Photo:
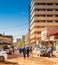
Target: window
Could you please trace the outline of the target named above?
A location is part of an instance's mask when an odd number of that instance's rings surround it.
[[[53,9],[47,9],[47,11],[53,11]]]
[[[39,11],[46,11],[46,9],[39,9]]]
[[[39,26],[35,26],[34,28],[41,28]]]
[[[39,15],[34,15],[35,17],[39,17]]]
[[[34,11],[39,11],[39,9],[34,9]]]
[[[37,22],[39,22],[38,20]]]
[[[38,3],[41,5],[46,5],[46,3]]]
[[[57,15],[54,16],[58,17],[58,13]]]
[[[40,32],[36,32],[39,34],[41,34],[41,31],[38,31]]]
[[[40,16],[45,17],[47,15],[42,15]]]
[[[39,17],[39,15],[36,16]]]
[[[34,32],[34,34],[41,34],[41,31],[37,32]]]
[[[41,5],[39,3],[35,3],[35,5]]]
[[[47,5],[53,5],[53,3],[47,3]]]
[[[39,20],[39,22],[47,22],[44,20]]]
[[[39,3],[34,3],[34,5],[39,5]]]
[[[58,9],[55,9],[55,11],[58,11]]]
[[[47,20],[47,22],[54,22],[51,20]]]
[[[47,17],[52,17],[54,15],[47,15]]]
[[[39,22],[39,20],[35,20],[35,22]]]
[[[46,5],[46,3],[36,3],[33,5]]]
[[[44,28],[46,26],[36,26],[33,28]]]
[[[55,3],[55,5],[58,5],[58,3]]]
[[[45,17],[47,15],[37,15],[35,16],[41,17]]]
[[[47,22],[44,20],[40,21],[43,22]]]
[[[46,22],[46,20],[39,20],[39,22]]]
[[[57,22],[58,22],[58,20],[54,21]]]
[[[34,11],[46,11],[46,9],[34,9]]]
[[[34,22],[46,22],[46,20],[37,20]]]

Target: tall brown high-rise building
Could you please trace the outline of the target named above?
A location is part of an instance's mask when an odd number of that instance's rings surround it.
[[[53,27],[51,26],[58,26],[58,0],[32,0],[30,6],[30,43],[36,43],[41,37],[41,32],[42,28],[43,28],[47,26],[49,27],[49,26]]]

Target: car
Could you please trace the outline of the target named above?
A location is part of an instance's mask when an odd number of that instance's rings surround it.
[[[41,48],[37,46],[35,46],[33,52],[33,53],[37,53],[35,54],[42,56],[47,56],[47,48],[45,47],[41,47]]]
[[[40,48],[36,46],[35,46],[32,53],[33,53],[33,56],[40,56]]]
[[[7,55],[7,51],[6,51],[2,49],[0,49],[0,61],[2,61],[2,62],[6,60],[8,56]]]
[[[4,50],[8,51],[7,52],[7,54],[10,54],[10,48],[6,46],[4,46],[3,49]]]
[[[9,55],[10,52],[10,49],[8,48],[5,49]]]
[[[47,48],[46,47],[42,47],[41,49],[40,47],[40,55],[43,56],[47,56]]]

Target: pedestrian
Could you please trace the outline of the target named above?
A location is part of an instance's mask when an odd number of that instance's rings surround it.
[[[54,41],[54,46],[53,44],[54,50],[55,52],[56,50],[56,41]]]
[[[26,52],[28,58],[29,56],[30,48],[28,47],[26,47]]]
[[[26,57],[26,50],[25,45],[23,49],[22,48],[23,56],[25,59]]]
[[[53,46],[52,46],[48,48],[48,57],[52,57],[53,53],[53,49],[54,51]]]
[[[10,50],[10,54],[13,54],[13,48],[11,46]]]
[[[19,52],[21,55],[22,51],[22,48],[19,48]]]
[[[14,46],[12,46],[13,52],[14,54]]]
[[[32,54],[32,46],[30,46],[30,54]]]
[[[53,46],[51,46],[50,55],[51,58],[53,56],[53,52],[54,50]]]

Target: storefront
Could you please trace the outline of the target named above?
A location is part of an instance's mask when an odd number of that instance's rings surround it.
[[[58,27],[46,27],[42,30],[41,35],[41,40],[46,43],[46,45],[49,43],[54,43],[56,40],[56,45],[58,45]]]
[[[13,44],[6,42],[4,42],[0,41],[0,48],[3,48],[5,46],[9,47]]]

